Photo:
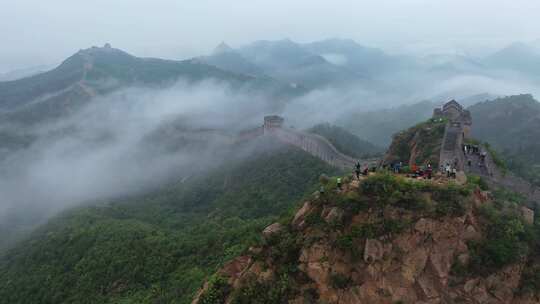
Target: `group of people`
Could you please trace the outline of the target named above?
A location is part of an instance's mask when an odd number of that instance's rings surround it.
[[[386,170],[390,170],[392,172],[396,174],[398,174],[402,173],[403,165],[403,163],[401,162],[397,162],[395,163],[391,163],[390,165],[386,164],[384,164],[382,165],[382,169],[386,171]]]
[[[369,166],[365,166],[362,170],[362,167],[360,163],[358,161],[355,165],[355,174],[358,180],[359,178],[360,180],[360,175],[367,176],[371,170],[371,172],[375,172],[376,171],[376,167],[374,167],[370,169]]]
[[[417,178],[432,179],[433,175],[433,169],[430,163],[425,166],[418,166],[414,163],[411,167],[411,173],[412,171],[411,177],[413,178]]]
[[[383,164],[381,168],[385,171],[389,170],[391,172],[395,174],[400,174],[404,172],[409,173],[409,177],[415,178],[419,178],[432,179],[433,175],[433,167],[429,164],[422,166],[412,165],[408,170],[404,167],[402,162],[398,162],[389,164]],[[355,165],[355,169],[354,171],[357,179],[360,179],[360,176],[367,176],[371,172],[376,172],[378,167],[374,166],[372,167],[366,166],[362,168],[362,166],[358,161]]]
[[[447,178],[454,178],[454,180],[457,176],[457,164],[451,165],[449,163],[445,163],[447,164],[443,165],[442,170],[446,174]]]
[[[464,144],[463,146],[463,150],[464,154],[479,154],[480,152],[480,147],[477,145]]]
[[[479,166],[480,167],[484,166],[486,160],[487,154],[487,152],[483,151],[482,150],[479,146],[475,145],[470,145],[467,144],[463,145],[463,152],[467,157],[467,164],[470,168],[472,165],[472,161],[470,157],[467,155],[478,155],[479,159],[478,167]]]

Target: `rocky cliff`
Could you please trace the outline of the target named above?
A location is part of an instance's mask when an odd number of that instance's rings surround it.
[[[540,303],[538,292],[540,288],[537,233],[532,211],[495,192],[483,191],[471,181],[463,186],[441,179],[422,181],[386,174],[374,174],[361,180],[347,181],[341,190],[331,186],[324,194],[314,193],[291,218],[271,225],[262,232],[262,241],[243,255],[229,262],[208,281],[192,303],[445,303]]]
[[[441,148],[445,131],[446,124],[445,120],[432,119],[428,121],[417,125],[394,135],[393,140],[384,159],[385,164],[400,162],[406,165],[424,165],[431,164],[436,168],[438,167]]]

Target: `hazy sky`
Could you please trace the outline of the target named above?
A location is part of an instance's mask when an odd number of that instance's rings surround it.
[[[115,46],[141,56],[156,56],[172,58],[184,58],[206,52],[223,40],[235,46],[254,40],[290,38],[301,42],[331,37],[351,38],[363,44],[382,47],[391,51],[415,51],[430,52],[459,51],[477,53],[481,50],[487,51],[513,41],[532,41],[540,38],[539,0],[379,0],[375,1],[347,0],[318,1],[314,0],[146,0],[94,0],[90,1],[70,0],[3,0],[0,11],[0,71],[34,65],[56,63],[80,49],[109,42]]]

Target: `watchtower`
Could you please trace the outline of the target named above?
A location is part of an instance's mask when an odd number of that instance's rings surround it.
[[[453,124],[458,124],[462,126],[463,130],[463,135],[465,138],[469,137],[472,124],[472,119],[470,111],[463,108],[464,107],[455,100],[451,100],[445,104],[440,108],[435,108],[433,116],[435,118],[445,118],[449,120]]]
[[[284,118],[281,117],[277,115],[272,115],[268,116],[265,116],[264,119],[264,128],[265,132],[268,131],[275,130],[273,129],[278,129],[282,128],[284,122]]]

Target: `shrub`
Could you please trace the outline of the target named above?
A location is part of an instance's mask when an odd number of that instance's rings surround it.
[[[397,178],[390,174],[384,173],[382,174],[378,174],[371,176],[365,180],[361,185],[361,191],[366,195],[377,197],[379,201],[383,201],[388,200],[391,195],[400,188]]]
[[[504,215],[493,208],[485,208],[482,213],[489,215],[491,222],[488,227],[487,232],[487,236],[483,241],[472,243],[470,247],[472,252],[471,259],[471,265],[473,270],[487,272],[494,269],[498,269],[510,263],[518,261],[527,251],[528,247],[527,243],[531,241],[531,233],[528,227],[526,227],[518,217],[511,215]]]
[[[403,220],[399,219],[385,219],[382,223],[382,231],[384,235],[393,234],[397,234],[401,232],[407,227],[408,227],[409,223]]]
[[[420,192],[416,190],[408,191],[404,192],[400,191],[397,191],[392,194],[392,201],[395,201],[394,205],[398,206],[398,207],[410,210],[425,210],[427,206],[427,202]]]
[[[360,226],[353,226],[351,229],[351,235],[356,238],[374,238],[376,235],[376,225],[372,223],[368,223]]]
[[[282,233],[277,237],[270,240],[273,241],[267,245],[270,245],[269,249],[269,253],[271,257],[277,264],[286,269],[294,268],[295,262],[298,260],[300,252],[300,244],[292,233],[287,231]]]
[[[307,215],[305,221],[307,225],[314,227],[321,227],[325,225],[326,223],[319,212],[311,212],[311,213]]]
[[[526,200],[526,198],[522,195],[516,192],[510,191],[506,189],[502,188],[499,188],[492,192],[493,195],[496,201],[507,201],[515,203],[519,205],[522,205]]]
[[[534,293],[540,291],[540,265],[535,265],[533,266],[525,267],[522,274],[522,278],[520,284],[520,291],[522,294],[527,293]]]
[[[382,234],[383,228],[381,223],[370,223],[357,226],[351,226],[351,232],[340,236],[336,239],[335,246],[343,250],[348,251],[352,254],[353,258],[358,258],[361,254],[361,252],[357,246],[354,246],[354,241],[358,239],[373,238],[378,235]]]
[[[460,216],[464,215],[466,210],[463,201],[462,203],[464,191],[459,187],[451,185],[445,187],[439,187],[433,194],[434,199],[437,201],[435,212],[438,216]]]
[[[343,195],[337,195],[331,196],[331,201],[336,205],[345,210],[350,214],[354,214],[366,209],[369,207],[369,200],[366,196],[361,196],[356,192],[348,192]]]
[[[338,289],[344,289],[349,287],[351,283],[351,279],[348,277],[342,274],[338,273],[334,273],[330,275],[330,283],[333,288]]]
[[[478,186],[481,190],[485,191],[489,190],[489,187],[483,178],[479,176],[475,175],[469,175],[467,181],[471,186]]]
[[[264,304],[287,303],[288,296],[292,289],[290,279],[288,274],[281,274],[276,282],[262,283],[256,280],[252,280],[248,285],[234,292],[231,303],[236,304]]]
[[[204,304],[220,304],[225,303],[226,298],[231,291],[231,287],[228,283],[226,279],[219,275],[213,275],[208,282],[209,286],[206,292],[201,295],[199,303]]]
[[[466,188],[451,184],[447,186],[437,186],[430,182],[418,181],[413,181],[387,174],[380,174],[369,177],[361,185],[361,191],[366,195],[376,199],[382,209],[388,204],[409,210],[418,211],[422,210],[427,211],[429,207],[429,203],[426,198],[422,193],[427,192],[433,192],[433,197],[438,203],[438,207],[437,214],[441,216],[446,215],[459,216],[463,215],[465,208],[463,202],[464,196],[470,195],[470,191]]]
[[[508,169],[506,162],[502,159],[498,153],[492,148],[490,144],[486,142],[485,144],[484,142],[484,146],[490,155],[493,161],[497,167],[501,170],[503,174],[506,174]]]

